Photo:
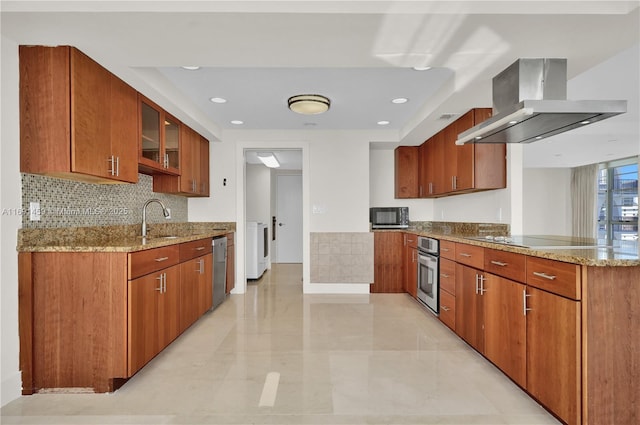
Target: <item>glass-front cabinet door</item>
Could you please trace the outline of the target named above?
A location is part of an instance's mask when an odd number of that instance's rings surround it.
[[[179,174],[179,143],[180,122],[165,112],[162,108],[143,96],[139,94],[140,120],[139,161],[139,170],[144,173],[153,174]]]

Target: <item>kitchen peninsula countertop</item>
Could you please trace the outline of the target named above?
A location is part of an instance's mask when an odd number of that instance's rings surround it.
[[[418,228],[411,227],[407,229],[397,230],[373,230],[376,231],[402,231],[416,234],[420,236],[430,237],[442,240],[479,246],[487,248],[554,260],[588,266],[604,267],[608,266],[621,267],[627,267],[640,266],[640,260],[638,252],[633,252],[621,251],[617,248],[587,248],[573,249],[551,248],[527,248],[518,246],[508,245],[487,241],[483,241],[467,239],[478,235],[473,234],[444,231],[437,229],[426,230]]]
[[[235,231],[235,222],[210,222],[190,223],[149,224],[149,236],[145,238],[140,237],[140,225],[104,226],[71,228],[39,229],[19,229],[17,252],[133,252],[177,244],[205,238],[211,238],[228,234]]]

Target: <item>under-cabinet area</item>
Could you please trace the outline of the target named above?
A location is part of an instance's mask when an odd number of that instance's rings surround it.
[[[376,279],[372,286],[372,292],[394,292],[403,287],[415,298],[416,267],[412,263],[413,241],[421,235],[439,239],[440,244],[439,281],[439,320],[493,364],[562,422],[569,424],[635,424],[640,412],[635,400],[640,392],[638,356],[640,340],[636,337],[640,320],[640,266],[636,260],[617,260],[596,250],[536,250],[481,242],[470,243],[463,237],[421,233],[376,231],[376,252],[405,252],[393,265],[394,256],[385,256],[385,262],[376,265]]]
[[[32,394],[42,390],[106,392],[116,390],[211,308],[214,294],[213,278],[212,237],[234,234],[225,229],[194,235],[168,238],[159,236],[146,241],[138,237],[113,244],[101,242],[102,246],[78,246],[69,248],[49,246],[38,250],[26,249],[19,254],[20,359],[24,394]],[[230,282],[221,287],[225,293],[234,285]],[[234,265],[228,263],[222,267],[234,269]]]

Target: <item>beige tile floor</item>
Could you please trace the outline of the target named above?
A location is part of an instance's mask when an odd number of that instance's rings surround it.
[[[552,424],[559,423],[487,361],[468,347],[407,294],[344,295],[301,295],[301,265],[275,265],[256,283],[250,283],[246,295],[233,295],[216,310],[204,316],[116,392],[109,394],[39,394],[20,398],[2,408],[0,422],[4,424]],[[268,374],[276,372],[280,379],[270,378],[273,385],[266,383]]]

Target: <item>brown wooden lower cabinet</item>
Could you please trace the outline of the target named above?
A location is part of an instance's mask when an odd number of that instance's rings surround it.
[[[115,390],[169,344],[185,329],[212,306],[212,268],[211,239],[199,241],[210,252],[202,256],[201,251],[180,263],[178,244],[131,253],[121,252],[19,252],[19,304],[20,368],[22,372],[23,394],[32,394],[42,389],[83,388],[98,392],[106,392]],[[197,242],[179,244],[183,254],[189,252]]]
[[[570,424],[580,423],[580,372],[581,368],[580,313],[580,302],[572,300],[530,287],[527,290],[527,315],[526,319],[527,339],[527,374],[526,387],[527,391],[561,419]]]
[[[404,267],[403,254],[403,232],[374,232],[374,281],[370,288],[370,293],[402,293],[406,291],[403,284],[403,271]]]
[[[482,295],[478,291],[478,279],[482,275],[482,271],[460,264],[456,264],[456,333],[479,352],[484,354],[484,307]]]

